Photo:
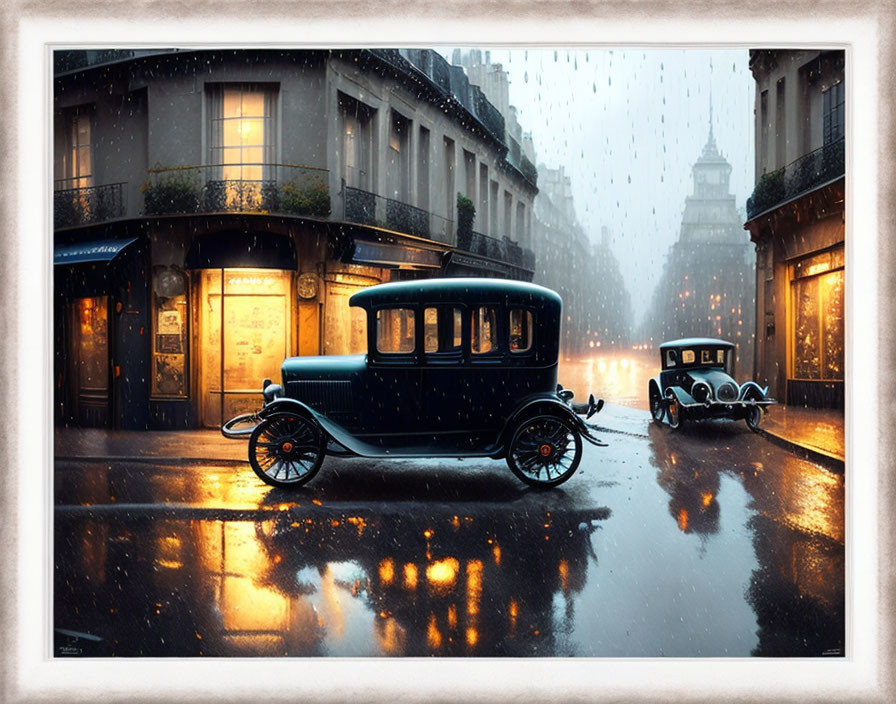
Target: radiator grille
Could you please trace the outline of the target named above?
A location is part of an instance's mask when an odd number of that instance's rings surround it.
[[[324,414],[351,414],[353,409],[350,381],[310,381],[292,381],[287,383],[287,395],[305,403],[312,408]]]

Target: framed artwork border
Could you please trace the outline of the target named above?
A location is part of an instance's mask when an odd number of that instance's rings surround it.
[[[0,137],[5,171],[0,267],[0,395],[13,419],[0,429],[0,621],[5,642],[0,657],[0,699],[11,702],[266,700],[273,701],[503,701],[656,701],[889,701],[894,699],[894,534],[887,518],[896,508],[892,457],[896,456],[896,434],[887,414],[878,426],[878,412],[891,401],[896,358],[890,335],[896,295],[895,252],[887,237],[896,230],[894,99],[890,78],[896,74],[896,2],[871,0],[850,5],[830,2],[675,2],[671,0],[547,2],[502,0],[488,5],[473,2],[397,1],[373,5],[314,0],[213,3],[51,1],[38,3],[14,0],[3,9],[3,56],[7,79],[0,88],[7,129]],[[50,309],[47,296],[52,235],[49,202],[50,46],[105,44],[207,45],[211,36],[215,45],[335,46],[470,45],[807,47],[825,45],[845,47],[852,95],[848,100],[847,259],[848,352],[847,381],[847,655],[843,660],[607,659],[318,659],[61,661],[49,657],[49,599],[51,575],[52,412]]]

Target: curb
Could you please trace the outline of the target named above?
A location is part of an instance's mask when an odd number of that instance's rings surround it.
[[[760,427],[758,431],[760,435],[782,448],[807,460],[811,461],[839,474],[845,474],[845,459],[822,450],[805,446]]]
[[[100,456],[73,456],[55,455],[53,461],[88,463],[101,463],[105,462],[116,463],[120,462],[129,463],[164,465],[211,465],[244,466],[249,464],[248,460],[243,460],[228,458],[167,457],[155,456],[114,456],[110,455]]]

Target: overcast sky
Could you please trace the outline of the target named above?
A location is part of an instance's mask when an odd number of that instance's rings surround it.
[[[742,211],[753,187],[753,128],[754,86],[746,50],[693,49],[557,50],[490,49],[492,63],[501,63],[510,76],[510,103],[517,106],[522,127],[533,135],[538,160],[550,167],[565,166],[572,182],[577,214],[584,228],[597,242],[603,225],[612,229],[613,247],[627,280],[638,321],[645,311],[666,253],[678,236],[686,196],[694,191],[690,169],[701,153],[709,134],[711,92],[713,111],[713,130],[718,148],[733,167],[731,182],[738,208]]]

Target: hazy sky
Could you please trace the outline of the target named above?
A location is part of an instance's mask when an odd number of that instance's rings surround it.
[[[708,140],[711,92],[713,111],[713,130],[718,148],[732,166],[731,185],[739,209],[743,210],[753,187],[753,130],[754,82],[748,67],[748,50],[689,49],[559,50],[491,49],[491,63],[502,63],[510,78],[510,103],[517,106],[522,129],[532,133],[538,160],[550,167],[565,166],[572,183],[577,215],[585,230],[597,241],[604,225],[612,230],[614,250],[626,277],[638,320],[646,309],[668,248],[678,237],[686,196],[693,192],[691,168]]]

